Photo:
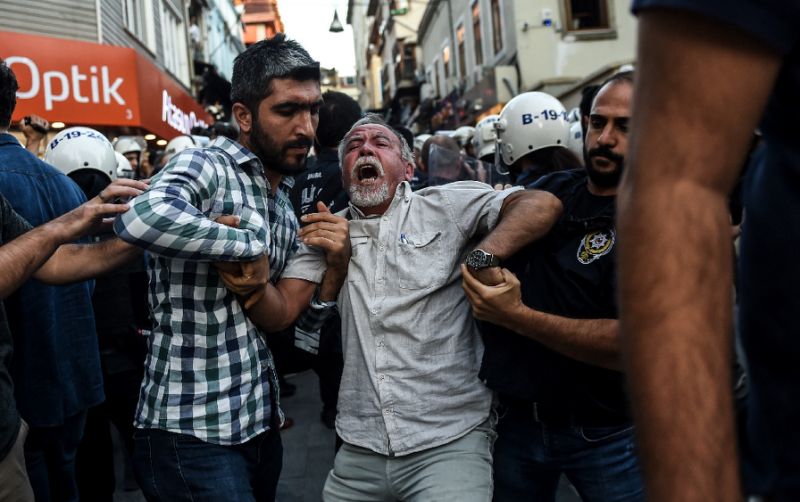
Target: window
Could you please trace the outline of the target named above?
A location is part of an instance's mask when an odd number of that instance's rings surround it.
[[[152,0],[143,1],[141,0],[122,0],[123,4],[123,14],[125,27],[132,34],[150,50],[155,51],[155,32],[153,22],[154,17],[152,6]]]
[[[187,48],[186,32],[181,18],[163,1],[159,3],[160,9],[163,56],[163,64],[169,71],[185,84],[189,83],[188,53]]]
[[[502,24],[500,0],[491,0],[491,16],[493,32],[493,45],[495,56],[503,50],[503,41]]]
[[[566,27],[568,31],[595,30],[606,30],[610,29],[607,0],[566,0]]]
[[[460,24],[457,29],[456,33],[457,37],[458,63],[459,71],[459,76],[462,78],[466,78],[466,69],[465,46],[465,29],[463,24]]]
[[[482,40],[480,16],[480,6],[478,1],[476,0],[472,7],[472,17],[473,35],[475,58],[475,63],[477,67],[483,64]]]

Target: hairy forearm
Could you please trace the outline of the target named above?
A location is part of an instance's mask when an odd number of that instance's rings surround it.
[[[537,190],[528,190],[520,192],[515,192],[507,197],[502,207],[498,224],[482,241],[478,247],[503,259],[508,258],[527,245],[547,234],[561,214],[563,207],[559,199],[548,192]]]
[[[508,329],[528,338],[535,340],[553,350],[573,359],[589,364],[619,371],[622,367],[619,350],[618,321],[614,319],[573,319],[546,313],[532,309],[520,303],[512,312],[502,317],[501,324]]]
[[[259,301],[247,310],[247,317],[263,331],[268,332],[273,332],[285,329],[291,325],[309,304],[316,286],[314,283],[298,279],[283,279],[275,285],[268,283],[265,287],[266,291]]]
[[[57,248],[60,243],[60,238],[51,226],[43,225],[33,229],[0,247],[0,268],[3,272],[0,276],[0,299],[4,299],[20,286],[46,262]]]
[[[142,254],[142,250],[117,238],[113,238],[96,244],[68,244],[60,246],[48,261],[34,274],[37,279],[50,284],[63,284],[85,280],[100,276],[132,261]]]

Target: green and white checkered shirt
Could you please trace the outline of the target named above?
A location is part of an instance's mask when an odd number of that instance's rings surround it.
[[[135,422],[138,428],[154,428],[191,435],[208,442],[226,445],[242,443],[269,429],[272,411],[270,389],[277,408],[277,379],[271,354],[260,331],[246,316],[235,296],[226,289],[212,263],[220,261],[249,261],[269,252],[272,282],[279,278],[289,257],[297,248],[298,223],[287,196],[294,179],[285,177],[273,197],[261,161],[241,145],[224,138],[217,138],[209,148],[187,150],[174,157],[163,171],[152,180],[150,188],[131,202],[131,209],[115,221],[115,231],[123,239],[148,251],[149,294],[155,325],[149,338],[149,349]],[[215,218],[224,215],[240,216],[239,229],[214,223]]]

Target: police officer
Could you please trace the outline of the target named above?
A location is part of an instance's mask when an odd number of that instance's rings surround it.
[[[481,376],[499,396],[498,437],[494,451],[495,501],[553,500],[561,474],[565,474],[586,502],[643,500],[643,487],[634,445],[632,419],[628,410],[619,358],[615,271],[615,243],[614,212],[617,184],[624,165],[632,89],[632,74],[622,72],[606,82],[593,103],[584,152],[586,170],[557,172],[541,178],[534,186],[557,195],[564,205],[563,215],[548,235],[511,258],[506,269],[496,269],[501,283],[493,288],[482,285],[465,266],[464,286],[476,317],[493,323],[484,326],[485,351]]]

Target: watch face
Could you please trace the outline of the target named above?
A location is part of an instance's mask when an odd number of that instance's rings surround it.
[[[476,249],[471,252],[468,256],[466,260],[466,264],[471,268],[475,269],[486,268],[489,264],[489,255],[482,250]]]

